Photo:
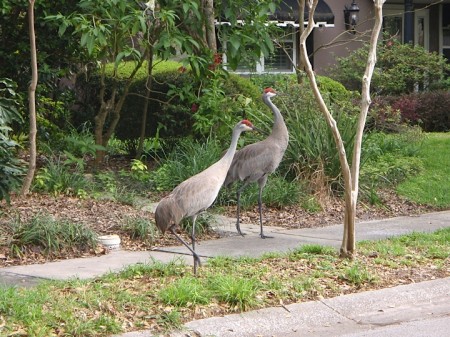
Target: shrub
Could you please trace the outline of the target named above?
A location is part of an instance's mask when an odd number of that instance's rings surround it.
[[[398,96],[393,96],[377,97],[373,103],[369,115],[368,127],[383,131],[399,131],[401,124],[416,125],[420,126],[425,132],[444,132],[450,130],[449,106],[450,102],[450,91],[438,90],[437,91],[421,92]]]
[[[65,163],[61,157],[51,157],[47,162],[46,166],[41,168],[37,173],[33,187],[34,190],[50,193],[54,195],[63,194],[73,196],[85,196],[87,190],[89,186],[89,183],[84,176],[82,170],[78,167],[72,168],[69,164]]]
[[[146,137],[152,137],[158,134],[166,143],[166,149],[171,149],[177,139],[190,136],[201,137],[206,137],[214,132],[221,142],[228,139],[228,130],[234,126],[237,121],[245,117],[247,112],[257,106],[261,106],[260,93],[254,85],[247,79],[234,74],[228,74],[221,72],[215,72],[200,84],[189,71],[180,69],[181,64],[169,62],[170,66],[157,68],[153,71],[152,92],[148,108],[148,116],[146,124]],[[144,105],[146,92],[146,76],[139,75],[130,88],[130,92],[126,99],[121,113],[121,117],[116,129],[115,138],[128,141],[127,151],[133,156],[137,147],[137,140],[140,135],[142,109]],[[98,78],[94,76],[87,83],[84,78],[79,78],[77,82],[81,102],[75,115],[74,125],[79,125],[87,120],[92,122],[98,107],[97,96]],[[125,77],[128,67],[122,70],[121,76]],[[108,78],[107,81],[120,81],[121,79]]]
[[[422,122],[421,125],[424,131],[431,132],[445,132],[450,130],[450,91],[434,91],[432,92],[424,92],[418,94],[418,104],[416,112]]]
[[[420,125],[422,121],[417,111],[419,103],[417,95],[413,94],[408,95],[403,95],[399,97],[392,102],[392,109],[399,112],[402,120],[403,121],[411,125]]]
[[[393,108],[391,104],[394,99],[393,97],[379,96],[374,98],[369,110],[366,123],[366,130],[373,131],[387,132],[388,133],[393,132],[397,132],[401,129],[402,125],[402,121],[401,114],[400,110]]]
[[[13,122],[18,122],[22,121],[21,117],[17,109],[19,102],[19,98],[16,92],[15,93],[16,86],[13,82],[7,79],[0,79],[0,177],[0,202],[4,199],[8,201],[10,200],[9,196],[11,191],[19,187],[21,181],[21,177],[24,173],[23,162],[16,157],[16,151],[19,145],[14,141],[12,140],[10,134],[12,130],[10,126]]]
[[[403,44],[395,39],[385,39],[380,42],[377,49],[377,63],[373,76],[371,86],[371,91],[380,94],[386,94],[397,95],[414,92],[417,88],[424,90],[441,83],[446,71],[450,71],[450,65],[443,56],[436,53],[431,53],[419,46],[414,46],[408,43]],[[361,80],[367,61],[368,43],[361,48],[357,50],[347,57],[338,58],[337,65],[332,68],[329,73],[332,78],[344,84],[347,89],[361,91]]]

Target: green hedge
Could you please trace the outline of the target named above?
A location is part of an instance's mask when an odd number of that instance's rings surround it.
[[[159,136],[165,139],[177,138],[195,135],[193,131],[193,125],[195,121],[193,117],[193,104],[197,103],[196,97],[199,90],[204,88],[205,81],[200,82],[196,81],[189,71],[180,71],[181,64],[171,61],[168,66],[156,68],[153,74],[152,93],[148,108],[148,113],[146,129],[148,137],[155,136],[158,126],[161,126]],[[121,113],[121,118],[114,135],[121,140],[133,140],[138,138],[140,134],[142,114],[146,92],[145,86],[146,82],[145,71],[138,74],[130,89]],[[259,89],[247,79],[231,73],[221,81],[221,88],[224,92],[224,99],[231,100],[226,102],[227,111],[217,111],[217,114],[230,114],[230,120],[234,124],[240,118],[245,117],[245,112],[240,107],[236,97],[243,95],[250,98],[258,107],[262,108]],[[73,118],[74,125],[81,125],[87,121],[94,123],[94,117],[98,110],[99,106],[97,97],[100,79],[96,76],[92,76],[87,82],[85,77],[80,77],[77,82],[77,86],[80,100]],[[171,99],[167,94],[171,87],[179,88],[187,88],[184,97],[179,95]],[[129,68],[123,66],[120,70],[119,76],[125,78]],[[107,86],[115,81],[121,81],[121,79],[109,77],[107,81]],[[224,127],[229,128],[229,124]]]

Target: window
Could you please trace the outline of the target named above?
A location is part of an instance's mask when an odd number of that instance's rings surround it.
[[[266,57],[261,56],[259,62],[255,64],[249,59],[242,59],[237,68],[236,72],[244,74],[251,73],[266,73],[270,72],[277,73],[294,73],[294,65],[296,61],[295,45],[294,41],[295,35],[294,30],[287,28],[279,42],[274,44],[274,51],[270,56]],[[226,54],[223,59],[226,63]]]
[[[383,18],[383,32],[389,36],[397,39],[398,41],[403,42],[403,10],[402,6],[387,6],[386,4],[386,9],[382,11],[384,15]]]
[[[450,5],[448,4],[444,4],[442,8],[442,53],[450,62]]]
[[[292,62],[294,59],[294,43],[291,41],[284,41],[281,46],[276,47],[274,53],[269,57],[264,59],[264,71],[269,72],[293,72],[293,66]]]

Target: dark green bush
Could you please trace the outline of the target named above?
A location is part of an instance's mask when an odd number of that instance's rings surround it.
[[[390,39],[386,40],[381,40],[377,49],[377,61],[372,79],[371,87],[371,91],[383,95],[397,95],[414,92],[418,88],[424,90],[433,87],[440,87],[444,84],[443,80],[445,76],[446,71],[450,71],[450,65],[443,56],[436,53],[431,53],[419,46],[413,46],[407,43],[403,44],[395,39]],[[361,80],[367,63],[368,45],[366,45],[346,57],[338,58],[337,65],[332,68],[329,73],[331,77],[345,85],[345,87],[351,90],[361,90]]]
[[[249,80],[234,74],[215,73],[199,83],[190,72],[178,67],[174,67],[171,61],[170,65],[166,70],[163,66],[153,74],[151,99],[149,103],[146,130],[146,137],[153,137],[159,129],[159,137],[165,140],[167,148],[171,149],[173,142],[177,139],[189,136],[200,138],[208,137],[210,133],[219,137],[222,142],[229,142],[229,130],[234,127],[235,123],[246,116],[248,110],[255,108],[255,104],[262,104],[258,90]],[[142,114],[146,92],[145,86],[146,80],[145,76],[141,75],[133,82],[121,113],[121,118],[114,134],[118,139],[128,141],[131,148],[137,145],[136,139],[140,136]],[[98,109],[97,95],[99,78],[94,76],[87,82],[83,76],[78,79],[77,85],[80,91],[80,102],[74,115],[74,125],[80,125],[89,120],[93,126],[94,117]],[[121,69],[121,76],[126,77],[127,69]],[[107,82],[121,80],[108,78]]]
[[[11,136],[12,130],[11,125],[14,123],[22,120],[17,108],[19,104],[19,98],[16,92],[16,85],[11,80],[5,79],[0,79],[0,178],[0,201],[5,200],[10,201],[10,192],[19,187],[21,181],[21,177],[24,173],[24,163],[17,157],[17,151],[19,144],[12,140]]]

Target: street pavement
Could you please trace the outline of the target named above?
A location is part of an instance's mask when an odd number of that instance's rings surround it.
[[[315,337],[404,336],[450,336],[450,278],[445,278],[379,290],[371,291],[308,302],[189,322],[184,326],[182,331],[172,333],[170,337],[193,336],[241,337],[271,336],[278,337],[311,336]],[[200,242],[196,245],[196,250],[205,263],[209,257],[225,256],[238,257],[243,256],[256,257],[273,252],[286,252],[306,244],[318,244],[331,246],[339,249],[342,239],[342,224],[318,228],[289,230],[282,228],[265,226],[265,234],[273,237],[264,240],[259,237],[259,226],[242,224],[241,229],[248,234],[243,237],[235,234],[234,219],[217,216],[215,222],[216,230],[224,236],[220,239]],[[86,279],[94,278],[110,272],[117,272],[129,265],[157,261],[166,263],[178,259],[182,259],[191,265],[193,261],[192,257],[184,246],[162,247],[158,250],[137,252],[118,250],[102,256],[72,259],[41,264],[0,268],[0,285],[27,287],[35,285],[44,279],[62,280],[75,278]],[[416,232],[431,232],[444,227],[450,227],[450,211],[443,211],[414,216],[408,216],[360,222],[356,224],[356,240],[376,240]],[[117,335],[116,337],[137,337],[152,336],[148,330]]]

